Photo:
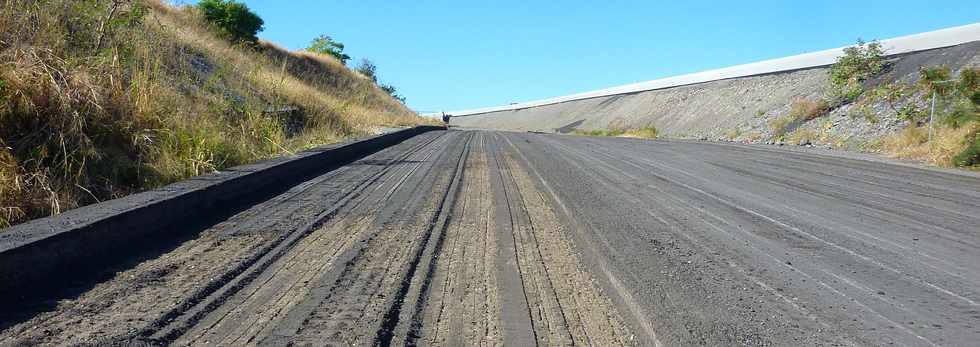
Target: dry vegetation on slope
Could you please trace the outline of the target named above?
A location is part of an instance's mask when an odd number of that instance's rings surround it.
[[[103,0],[13,0],[0,3],[0,213],[0,227],[173,182],[184,178],[370,133],[377,127],[416,124],[424,121],[364,77],[330,57],[304,52],[290,52],[264,41],[255,46],[235,45],[214,35],[195,8],[174,7],[152,0],[115,1]]]

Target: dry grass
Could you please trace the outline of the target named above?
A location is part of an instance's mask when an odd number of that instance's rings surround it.
[[[781,117],[778,117],[769,121],[767,125],[772,133],[775,137],[783,136],[786,132],[788,127],[794,122],[793,118],[789,116],[785,116]]]
[[[654,139],[658,137],[658,130],[653,126],[640,127],[642,128],[630,129],[626,130],[620,137],[642,138],[649,139]]]
[[[790,116],[791,118],[801,122],[805,122],[817,118],[826,114],[829,109],[829,105],[824,99],[812,100],[801,98],[793,100],[790,106]]]
[[[739,129],[733,128],[734,129],[729,129],[724,132],[724,138],[730,141],[732,141],[736,139],[740,134],[741,136],[741,132]]]
[[[427,122],[359,75],[329,57],[286,51],[267,42],[257,49],[237,47],[212,35],[194,11],[171,7],[154,0],[126,2],[111,11],[113,1],[13,0],[0,3],[0,225],[6,226],[232,166],[365,134],[377,127]],[[293,110],[289,112],[265,112],[271,108]]]
[[[976,123],[956,128],[937,126],[934,130],[932,141],[928,141],[928,127],[919,127],[911,125],[892,135],[882,138],[880,146],[882,151],[891,156],[897,158],[918,160],[938,166],[952,166],[951,158],[964,150],[968,146],[963,140],[977,127]]]
[[[658,130],[653,126],[646,126],[646,127],[627,129],[592,130],[590,131],[577,130],[573,133],[579,135],[592,136],[624,137],[633,138],[655,139],[658,135]]]
[[[807,143],[814,143],[818,141],[819,135],[817,132],[811,129],[799,129],[791,133],[786,136],[786,142],[795,145],[801,143],[801,141],[805,141]]]

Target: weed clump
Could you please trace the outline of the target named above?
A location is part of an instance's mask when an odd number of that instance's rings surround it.
[[[801,98],[792,101],[790,108],[790,117],[799,122],[805,122],[817,118],[826,114],[829,109],[829,104],[824,99],[812,100]]]
[[[628,129],[602,129],[586,131],[584,130],[575,130],[573,134],[591,136],[623,137],[654,139],[658,137],[658,131],[656,127],[652,126],[644,126],[644,127]]]
[[[975,129],[966,136],[964,142],[966,148],[965,148],[956,155],[952,157],[952,165],[960,167],[975,167],[980,166],[980,126],[975,126]]]
[[[800,129],[786,136],[786,140],[791,144],[800,144],[800,145],[813,143],[818,139],[818,135],[816,131],[809,129]]]
[[[774,137],[779,137],[785,135],[789,127],[794,123],[794,118],[790,116],[781,116],[783,117],[778,117],[769,121],[768,126]]]

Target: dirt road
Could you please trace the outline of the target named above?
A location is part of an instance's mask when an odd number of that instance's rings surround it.
[[[264,345],[732,345],[845,344],[968,345],[980,339],[980,178],[880,163],[742,146],[474,131],[438,131],[426,133],[325,174],[219,222],[204,226],[188,238],[153,255],[107,269],[96,283],[69,283],[61,294],[0,313],[0,344],[87,344]]]

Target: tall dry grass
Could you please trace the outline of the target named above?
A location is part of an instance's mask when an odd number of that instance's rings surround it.
[[[328,57],[286,51],[267,42],[256,48],[235,46],[213,35],[195,11],[154,1],[66,0],[11,0],[0,3],[0,174],[0,227],[131,193],[231,166],[292,152],[370,132],[373,127],[416,124],[424,121],[367,80]]]
[[[828,112],[830,108],[828,102],[823,99],[812,100],[804,98],[797,98],[790,104],[790,117],[800,122],[806,122],[824,115]]]
[[[929,141],[929,130],[927,126],[918,127],[913,124],[894,134],[884,137],[881,142],[881,149],[890,156],[897,158],[919,160],[934,165],[947,167],[952,166],[952,158],[963,151],[969,145],[965,140],[968,134],[975,131],[980,125],[973,123],[958,127],[936,126],[933,130],[932,141]]]

